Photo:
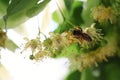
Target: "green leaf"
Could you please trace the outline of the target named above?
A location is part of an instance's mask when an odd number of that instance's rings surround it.
[[[8,7],[7,11],[7,15],[8,17],[17,13],[26,11],[27,10],[37,4],[38,0],[12,0],[12,1]]]
[[[71,9],[72,3],[73,5],[74,0],[64,0],[65,5],[68,11],[72,10]]]
[[[9,50],[14,52],[18,47],[12,40],[8,39],[6,39],[5,49],[6,48]]]
[[[58,23],[62,23],[63,22],[63,18],[59,11],[55,11],[52,15],[53,20],[57,22]]]
[[[81,74],[78,70],[77,70],[70,72],[66,78],[64,79],[67,80],[80,80]]]
[[[106,66],[105,71],[107,76],[107,80],[119,80],[120,78],[120,65],[116,64],[110,64]]]
[[[9,2],[9,0],[0,0],[0,18],[1,18],[6,14],[6,10],[8,6]]]
[[[9,0],[0,0],[0,28],[4,27],[4,25],[3,16],[6,15],[7,12],[6,11],[7,8],[9,3]]]
[[[93,74],[91,69],[87,68],[86,69],[85,68],[83,72],[82,70],[81,79],[79,80],[96,80]]]
[[[79,1],[74,1],[73,5],[72,3],[71,15],[71,19],[74,24],[79,26],[82,22],[83,24],[83,21],[81,15],[83,8],[83,2]]]
[[[44,9],[46,5],[51,1],[49,0],[44,0],[44,1],[38,4],[36,4],[31,8],[27,10],[26,15],[30,18],[36,15]]]
[[[105,62],[101,64],[100,63],[101,74],[100,79],[103,80],[119,80],[120,78],[120,58],[119,58],[116,56],[112,57],[114,58],[109,58],[108,61],[110,62]]]
[[[9,5],[7,9],[7,15],[6,13],[7,21],[7,28],[10,28],[17,27],[17,25],[19,25],[23,23],[27,20],[34,16],[35,16],[44,9],[44,7],[48,4],[50,0],[45,0],[42,2],[38,4],[38,1],[40,0],[12,0],[12,1]],[[3,27],[4,26],[4,22],[3,19],[0,19],[0,27]]]
[[[67,48],[64,48],[59,56],[60,57],[70,57],[72,53],[73,54],[74,53],[75,54],[79,54],[79,45],[75,43],[76,44],[70,44],[72,45],[65,47]]]

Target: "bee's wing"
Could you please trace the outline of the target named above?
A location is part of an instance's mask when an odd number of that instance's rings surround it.
[[[88,34],[84,33],[82,35],[83,39],[89,42],[93,41],[92,40],[90,36]]]

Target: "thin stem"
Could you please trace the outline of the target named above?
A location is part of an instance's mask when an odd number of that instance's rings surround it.
[[[5,16],[7,15],[3,16],[3,19],[5,23],[5,30],[7,33],[7,16]]]
[[[71,24],[73,23],[66,19],[66,18],[64,14],[57,1],[56,2],[57,6],[63,18],[63,20],[70,24],[70,25],[75,26],[74,24]]]
[[[56,2],[57,6],[62,16],[64,21],[66,20],[66,19],[65,15],[64,15],[62,10],[59,5],[57,1]]]
[[[40,39],[40,34],[42,34],[47,40],[47,36],[43,33],[40,31],[39,21],[39,17],[37,15],[37,19],[38,29],[38,36]]]
[[[40,30],[39,21],[39,17],[37,15],[37,19],[38,29],[38,35],[40,38]]]

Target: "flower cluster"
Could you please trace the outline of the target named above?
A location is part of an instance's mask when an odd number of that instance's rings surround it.
[[[95,27],[95,23],[93,23],[89,28],[85,28],[84,31],[85,33],[89,34],[92,39],[94,42],[98,41],[102,41],[100,40],[104,38],[102,37],[103,35],[101,31],[101,29],[96,29]]]
[[[58,34],[56,32],[56,34],[52,32],[48,33],[50,34],[50,37],[45,40],[44,39],[43,45],[45,50],[50,51],[52,53],[51,56],[55,56],[60,53],[62,49],[68,45],[68,41],[66,37],[66,33]]]
[[[97,29],[93,26],[95,26],[95,24],[92,24],[91,27],[90,27],[83,29],[80,27],[75,27],[72,29],[68,31],[64,32],[60,34],[54,33],[50,33],[50,37],[46,39],[43,43],[43,44],[45,48],[45,50],[47,50],[52,51],[50,52],[54,55],[57,55],[57,53],[61,53],[62,49],[69,46],[69,45],[77,43],[81,45],[81,47],[84,47],[89,46],[90,43],[94,43],[96,40],[96,42],[102,40],[100,39],[104,39],[103,38],[101,34],[101,30]]]
[[[32,53],[36,52],[37,49],[42,50],[40,39],[40,38],[33,39],[29,40],[28,38],[24,38],[27,42],[25,45],[24,50],[23,51],[27,49],[28,48],[30,48],[32,52]]]
[[[81,72],[84,68],[88,67],[92,67],[90,66],[94,65],[98,66],[98,63],[104,61],[108,61],[107,58],[107,57],[111,57],[114,56],[117,50],[117,44],[114,42],[113,43],[109,43],[103,47],[99,47],[99,48],[93,51],[91,51],[88,53],[82,53],[81,55],[77,55],[77,57],[73,57],[77,59],[72,60],[74,59],[72,58],[70,58],[71,63],[72,61],[75,67],[76,65],[76,69],[77,67]],[[114,41],[115,40],[111,39],[110,41]]]
[[[101,35],[101,31],[100,33],[101,30],[97,29],[93,26],[95,26],[94,22],[90,27],[83,29],[80,27],[74,27],[74,28],[69,30],[69,31],[64,32],[60,34],[55,33],[51,32],[49,33],[50,35],[50,37],[45,39],[42,43],[40,40],[40,38],[32,39],[33,40],[26,39],[27,41],[26,46],[25,44],[24,50],[28,49],[29,48],[31,49],[32,53],[32,55],[30,55],[30,59],[33,59],[38,60],[45,57],[46,56],[55,57],[61,54],[62,52],[62,50],[68,49],[66,48],[73,44],[78,44],[82,47],[80,48],[86,48],[86,44],[89,48],[89,45],[93,43],[101,40],[102,39],[103,39]],[[85,57],[83,60],[85,61],[84,59],[86,59]],[[81,57],[80,59],[82,59],[82,56]],[[78,59],[77,59],[78,61],[80,60]],[[70,54],[73,55],[75,54]]]
[[[96,7],[92,9],[92,13],[93,19],[101,23],[102,22],[108,21],[108,20],[112,23],[116,22],[116,11],[110,7],[107,7],[107,8],[103,6],[100,6]]]
[[[30,39],[26,38],[25,39],[27,42],[24,47],[24,50],[22,52],[29,48],[30,48],[30,49],[32,52],[31,56],[30,54],[30,58],[31,60],[35,59],[36,61],[40,59],[44,58],[44,57],[49,55],[49,52],[44,50],[41,42],[39,37],[38,37],[35,39],[28,40]]]

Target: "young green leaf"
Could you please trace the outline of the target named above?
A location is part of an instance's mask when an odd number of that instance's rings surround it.
[[[5,48],[6,48],[11,51],[14,52],[18,47],[13,41],[8,38],[6,39]]]

